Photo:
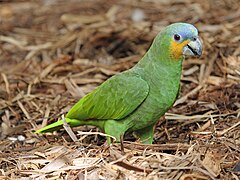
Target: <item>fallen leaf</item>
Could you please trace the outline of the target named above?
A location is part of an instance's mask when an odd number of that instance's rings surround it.
[[[209,173],[210,173],[215,177],[217,177],[220,173],[221,170],[220,163],[221,158],[219,156],[216,152],[208,151],[206,152],[208,153],[206,153],[203,161],[201,162],[202,164]]]

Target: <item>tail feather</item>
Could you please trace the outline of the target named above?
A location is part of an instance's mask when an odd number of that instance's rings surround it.
[[[60,121],[55,122],[40,129],[35,132],[36,133],[43,133],[56,131],[62,128],[64,123],[63,120],[58,120]],[[66,118],[66,122],[72,127],[75,127],[81,125],[80,123],[79,125],[80,121],[72,119]]]
[[[102,130],[103,130],[104,122],[104,120],[80,120],[65,118],[67,123],[72,127],[75,127],[83,125],[93,125],[98,127]],[[56,131],[62,128],[64,123],[63,120],[58,120],[60,121],[55,122],[40,129],[35,132],[36,133],[43,133]]]

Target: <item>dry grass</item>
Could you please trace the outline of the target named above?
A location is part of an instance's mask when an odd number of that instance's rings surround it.
[[[145,0],[123,1],[104,0],[88,1],[26,1],[17,1],[1,2],[0,7],[0,73],[0,116],[1,120],[0,165],[0,179],[35,179],[39,178],[58,179],[177,179],[185,180],[194,179],[200,180],[211,179],[239,179],[240,167],[240,70],[240,4],[238,0],[164,1]],[[192,22],[199,29],[204,47],[203,55],[200,60],[196,59],[189,59],[184,62],[181,94],[175,105],[156,126],[154,138],[154,145],[144,145],[137,143],[133,137],[128,136],[119,144],[106,145],[104,135],[95,128],[89,126],[85,126],[74,129],[78,141],[74,143],[64,130],[57,133],[42,136],[32,133],[37,129],[55,121],[68,111],[71,106],[80,98],[111,76],[117,73],[130,68],[138,61],[148,48],[155,35],[165,26],[176,21]]]

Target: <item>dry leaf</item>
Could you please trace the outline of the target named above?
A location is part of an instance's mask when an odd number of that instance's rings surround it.
[[[210,178],[206,176],[198,174],[199,173],[193,173],[191,174],[185,174],[181,176],[179,180],[210,180]]]
[[[201,162],[202,164],[209,173],[210,173],[215,177],[217,177],[220,173],[221,169],[220,164],[221,160],[219,156],[220,155],[216,153],[211,151],[207,151],[207,153],[206,153],[204,158],[202,162]]]

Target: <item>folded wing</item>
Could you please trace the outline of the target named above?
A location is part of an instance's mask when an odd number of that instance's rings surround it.
[[[117,75],[116,75],[106,81],[93,91],[84,97],[72,107],[66,116],[67,118],[83,120],[94,119],[113,119],[118,120],[123,118],[127,116],[133,112],[146,98],[149,92],[149,87],[146,81],[145,81],[139,76],[134,74],[126,73],[122,73]]]

